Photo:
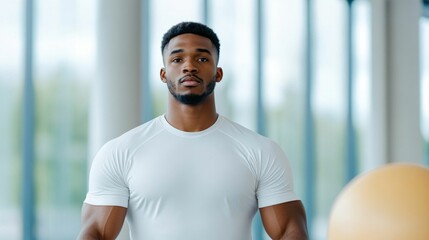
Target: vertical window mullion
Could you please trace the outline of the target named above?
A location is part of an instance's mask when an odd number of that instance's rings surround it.
[[[24,65],[24,83],[23,130],[23,153],[22,186],[22,195],[23,231],[22,235],[24,240],[31,240],[35,239],[35,233],[34,228],[35,222],[34,175],[34,163],[35,159],[34,154],[35,111],[33,77],[33,67],[34,25],[34,0],[25,0],[25,23],[24,30],[25,34],[24,43],[25,48]]]
[[[203,1],[202,6],[203,23],[207,25],[210,25],[210,15],[209,8],[210,0],[201,0]]]
[[[263,33],[263,4],[262,0],[256,0],[256,52],[256,85],[257,83],[256,92],[257,97],[256,102],[256,114],[257,132],[262,135],[266,135],[265,117],[265,113],[263,101],[263,75]],[[263,230],[261,217],[259,211],[255,216],[253,223],[253,235],[256,240],[262,240],[264,236],[264,230]]]
[[[142,0],[141,5],[141,26],[142,26],[140,43],[141,49],[140,57],[141,59],[141,77],[141,102],[142,100],[141,109],[141,121],[144,122],[151,120],[154,116],[151,86],[150,83],[149,59],[150,57],[150,26],[151,22],[150,7],[150,0]]]
[[[426,120],[425,111],[422,109],[423,132],[423,136],[425,136],[424,141],[424,163],[429,167],[429,137],[428,139],[429,127],[428,123]],[[422,51],[421,58],[421,68],[423,71],[428,68],[424,66],[429,64],[428,54],[424,54],[428,48],[427,38],[428,34],[421,33],[421,53]],[[426,26],[429,26],[429,0],[422,0],[422,18],[425,18],[425,23],[420,22],[421,26],[423,24],[427,27],[421,27],[420,31],[424,31],[429,32],[429,28]],[[425,75],[423,72],[421,82],[421,93],[422,97],[421,98],[423,102],[421,102],[423,108],[428,105],[429,102],[427,101],[429,92],[427,88],[424,87],[426,86],[425,82],[429,81],[429,79],[424,80]]]
[[[263,36],[264,29],[263,22],[263,5],[262,0],[257,0],[257,10],[256,33],[256,57],[257,63],[256,67],[257,83],[257,90],[256,88],[257,94],[257,129],[258,133],[264,135],[266,134],[266,130],[265,111],[263,101],[263,92],[264,84],[263,86],[264,68],[263,66],[264,62],[263,56],[264,58],[263,45],[264,47]]]
[[[306,48],[305,59],[306,72],[305,97],[305,121],[304,158],[305,165],[304,170],[305,185],[304,195],[305,197],[304,202],[306,209],[309,234],[312,235],[312,223],[314,216],[315,190],[315,174],[316,176],[315,167],[316,163],[315,158],[315,143],[314,122],[312,98],[313,96],[313,74],[314,70],[313,61],[313,35],[314,27],[313,18],[314,14],[313,7],[313,0],[307,0],[305,12],[306,22],[306,34],[305,39],[306,43],[305,50]]]
[[[354,27],[353,26],[353,0],[347,0],[347,65],[347,123],[346,132],[347,150],[346,157],[347,155],[346,164],[346,183],[352,179],[356,176],[357,169],[356,150],[356,141],[354,125],[354,118],[353,113],[354,109],[353,98],[354,68],[354,61],[353,34]]]

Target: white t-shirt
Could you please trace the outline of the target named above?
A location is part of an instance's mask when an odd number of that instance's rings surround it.
[[[198,132],[184,132],[174,128],[166,121],[164,116],[160,116],[142,125],[105,144],[97,154],[92,164],[89,181],[89,190],[84,202],[93,205],[114,205],[128,208],[126,219],[129,225],[131,238],[141,240],[202,240],[251,240],[251,222],[258,208],[269,206],[298,199],[294,192],[290,165],[282,150],[276,143],[221,116],[211,128]]]

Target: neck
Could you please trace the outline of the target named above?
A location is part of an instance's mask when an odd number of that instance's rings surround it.
[[[174,127],[177,129],[188,132],[195,132],[204,130],[208,128],[213,125],[216,121],[218,116],[215,106],[214,95],[208,96],[205,101],[195,106],[183,104],[179,102],[173,97],[170,94],[169,98],[166,116],[166,120]]]

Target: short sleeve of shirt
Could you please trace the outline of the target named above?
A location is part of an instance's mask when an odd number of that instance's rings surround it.
[[[288,160],[282,149],[276,144],[273,141],[268,150],[262,157],[261,168],[260,177],[256,194],[258,201],[258,207],[260,208],[296,200],[300,200],[294,192],[292,171]]]
[[[93,205],[102,205],[115,206],[128,207],[129,195],[129,190],[126,181],[125,173],[127,169],[126,164],[126,156],[124,151],[120,151],[115,143],[115,139],[104,145],[95,156],[90,170],[88,192],[84,201],[85,203]]]

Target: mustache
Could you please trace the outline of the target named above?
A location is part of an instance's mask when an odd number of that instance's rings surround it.
[[[179,82],[181,83],[187,78],[194,78],[201,82],[203,82],[203,79],[198,76],[194,74],[188,74],[184,76],[180,78],[179,77]]]

